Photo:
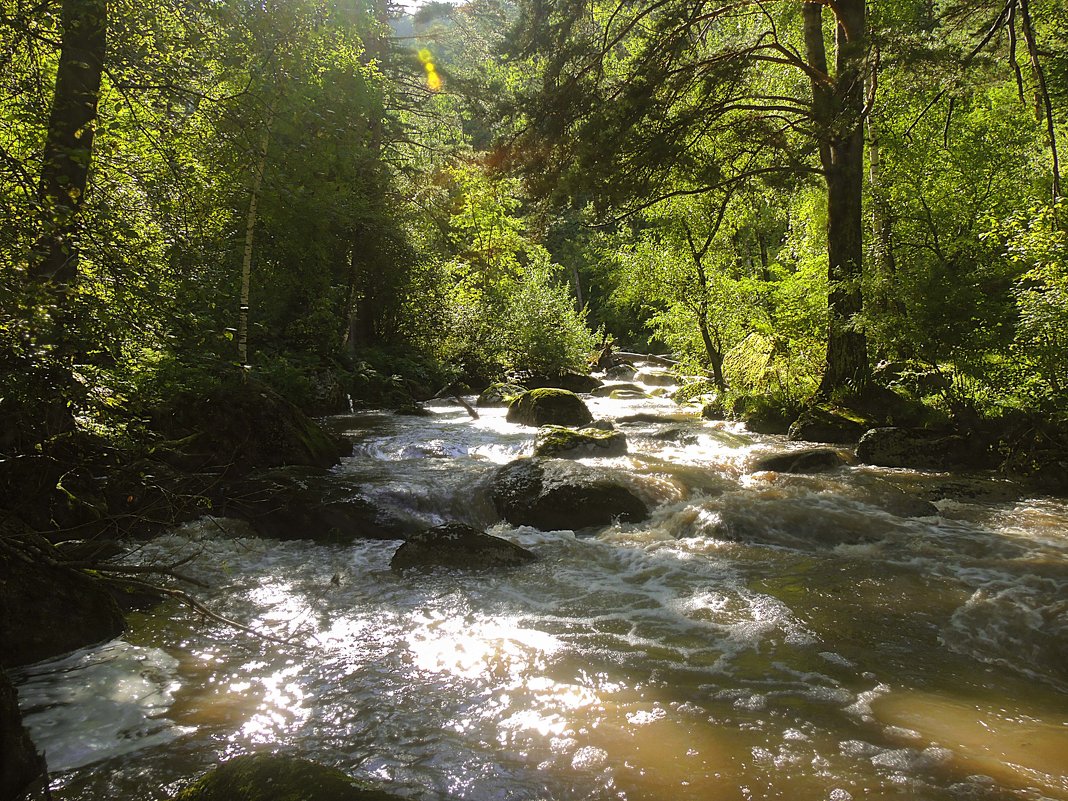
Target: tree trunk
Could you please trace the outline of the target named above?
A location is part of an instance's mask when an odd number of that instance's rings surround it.
[[[80,212],[84,199],[91,162],[102,74],[106,52],[108,14],[107,0],[63,0],[61,52],[43,157],[38,199],[42,215],[41,234],[31,259],[30,273],[35,280],[53,283],[61,295],[78,276],[77,232]]]
[[[826,364],[818,394],[826,396],[847,386],[860,392],[867,386],[870,376],[865,335],[855,327],[862,307],[863,231],[862,202],[864,155],[863,117],[865,104],[866,52],[866,6],[864,0],[841,0],[837,4],[836,75],[830,79],[822,30],[822,4],[808,2],[803,7],[804,30],[809,66],[826,78],[827,82],[813,80],[813,109],[820,145],[820,155],[827,187],[828,215],[828,240],[829,316]]]
[[[250,307],[250,292],[252,260],[254,249],[254,235],[258,212],[258,206],[265,171],[270,139],[270,129],[274,116],[269,114],[263,134],[260,149],[254,169],[247,216],[242,265],[237,341],[239,362],[246,375],[249,368],[248,353],[248,323]]]

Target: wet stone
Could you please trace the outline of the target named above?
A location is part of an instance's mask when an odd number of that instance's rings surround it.
[[[446,523],[411,536],[397,549],[389,563],[390,570],[426,569],[441,567],[463,570],[484,570],[493,568],[514,567],[532,562],[537,558],[532,552],[514,543],[460,523]]]

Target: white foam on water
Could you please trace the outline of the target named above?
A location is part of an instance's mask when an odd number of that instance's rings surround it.
[[[136,647],[120,640],[105,645],[79,650],[63,657],[22,668],[15,675],[24,722],[36,745],[44,754],[50,771],[61,772],[91,764],[105,757],[112,757],[171,742],[191,730],[176,725],[164,716],[179,685],[177,661],[159,649]]]

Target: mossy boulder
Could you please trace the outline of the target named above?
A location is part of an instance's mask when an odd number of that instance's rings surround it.
[[[502,407],[507,406],[512,399],[527,391],[527,387],[513,383],[493,383],[479,395],[475,405],[481,408]]]
[[[610,525],[613,521],[640,522],[648,517],[648,508],[644,502],[612,473],[563,460],[533,458],[518,460],[502,467],[493,476],[491,490],[493,501],[498,513],[513,525],[529,525],[545,530],[573,530]]]
[[[539,429],[535,439],[534,448],[534,456],[558,456],[566,458],[580,458],[597,456],[608,457],[620,456],[626,453],[628,448],[626,436],[621,432],[590,427],[575,429],[558,426],[544,426]]]
[[[866,430],[872,427],[870,421],[858,413],[846,409],[815,405],[806,407],[795,421],[789,427],[788,438],[793,441],[804,441],[837,444],[847,444],[857,442]]]
[[[534,561],[537,557],[532,552],[505,539],[493,536],[467,525],[459,523],[447,523],[413,535],[400,546],[391,559],[390,566],[392,570],[443,568],[475,570],[514,567]]]
[[[172,463],[181,469],[197,469],[210,468],[232,474],[244,474],[256,469],[289,465],[328,467],[337,464],[346,446],[325,431],[293,404],[261,382],[233,380],[216,386],[203,394],[181,394],[155,414],[153,424],[156,430],[171,440]]]
[[[80,571],[48,563],[34,555],[43,554],[56,561],[58,553],[44,540],[5,527],[0,533],[13,547],[0,555],[0,666],[9,667],[36,662],[116,637],[124,631],[125,621],[114,597],[103,583]],[[28,559],[17,558],[23,552]]]
[[[575,394],[567,390],[552,388],[542,388],[528,391],[514,398],[509,404],[506,419],[510,422],[533,426],[553,425],[582,427],[593,421],[593,415],[583,401]]]
[[[400,797],[368,786],[337,770],[306,760],[289,756],[266,754],[253,754],[230,759],[189,785],[178,794],[175,801],[401,801]]]
[[[800,474],[822,472],[842,466],[846,462],[839,452],[833,449],[819,448],[800,450],[761,458],[753,466],[754,471],[769,471]]]
[[[857,457],[861,462],[886,467],[939,470],[959,468],[987,468],[993,466],[993,456],[990,450],[990,443],[982,437],[895,427],[882,427],[868,430],[857,445]]]

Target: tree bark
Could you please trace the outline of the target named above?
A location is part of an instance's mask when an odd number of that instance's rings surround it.
[[[862,309],[863,231],[862,202],[864,158],[865,67],[867,56],[865,0],[841,0],[834,6],[837,22],[835,76],[830,78],[822,28],[822,4],[809,2],[802,7],[808,64],[827,81],[812,80],[813,110],[820,147],[820,156],[827,188],[828,216],[828,334],[826,362],[818,394],[825,397],[846,387],[863,392],[870,380],[866,336],[855,327]]]
[[[61,9],[62,33],[61,52],[43,157],[38,196],[42,217],[41,233],[30,261],[30,274],[37,281],[53,283],[62,295],[78,275],[78,225],[87,185],[92,156],[102,74],[106,53],[108,10],[107,0],[63,0]]]
[[[254,167],[246,224],[243,252],[237,337],[238,358],[241,366],[246,375],[249,368],[248,353],[248,326],[250,306],[250,291],[255,229],[258,213],[258,205],[261,193],[270,140],[270,130],[274,116],[270,114],[266,122],[256,163]]]

